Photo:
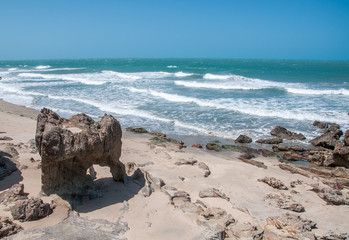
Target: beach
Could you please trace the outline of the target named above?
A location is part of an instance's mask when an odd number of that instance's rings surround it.
[[[97,174],[95,180],[102,196],[94,199],[83,198],[81,203],[72,207],[81,217],[90,221],[99,221],[98,231],[114,232],[117,225],[125,226],[114,239],[203,239],[213,231],[213,224],[217,228],[230,228],[229,239],[251,239],[259,232],[276,232],[280,230],[270,228],[270,218],[279,218],[284,215],[300,216],[300,219],[312,220],[317,226],[309,231],[319,237],[326,235],[330,232],[338,234],[346,233],[349,228],[349,207],[345,205],[329,205],[312,190],[315,186],[327,188],[322,177],[311,173],[307,176],[291,173],[280,168],[279,158],[258,156],[254,160],[263,163],[266,167],[258,167],[238,159],[241,153],[232,151],[214,152],[189,146],[181,149],[174,143],[154,140],[154,135],[133,133],[122,129],[122,149],[120,161],[126,165],[133,163],[152,177],[162,179],[165,185],[155,189],[151,195],[146,197],[142,194],[141,187],[132,179],[124,183],[113,181],[108,167],[93,166]],[[32,109],[0,101],[0,137],[7,136],[14,140],[0,140],[2,153],[9,145],[18,151],[17,161],[19,169],[0,181],[0,192],[4,192],[14,184],[23,183],[25,192],[31,197],[39,197],[48,203],[55,202],[55,207],[52,214],[40,220],[25,222],[14,221],[25,229],[14,235],[9,239],[29,239],[25,236],[42,236],[40,230],[49,227],[53,228],[67,219],[72,210],[69,204],[56,195],[46,196],[41,194],[41,182],[40,155],[29,146],[35,137],[37,111]],[[304,206],[304,211],[296,212],[290,209],[282,209],[275,198],[284,196],[290,201]],[[287,188],[287,190],[273,188],[261,180],[266,177],[273,178],[281,181]],[[214,188],[219,191],[218,197],[202,197],[202,190]],[[173,195],[184,190],[191,198],[184,200],[174,201]],[[10,211],[6,211],[7,206],[0,204],[0,217],[11,217]],[[203,212],[218,210],[222,213],[217,215],[213,214],[205,218]],[[210,174],[200,167],[202,162],[209,168]],[[229,218],[230,224],[220,222],[225,218]],[[349,194],[346,186],[342,191],[344,195]],[[284,230],[284,234],[293,235]]]

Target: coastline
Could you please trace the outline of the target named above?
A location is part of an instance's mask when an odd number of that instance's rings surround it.
[[[133,162],[154,176],[163,179],[167,187],[167,192],[173,195],[175,190],[188,192],[193,203],[200,199],[208,208],[221,208],[236,220],[234,227],[240,230],[240,239],[248,226],[254,226],[265,230],[268,218],[288,214],[311,220],[317,223],[317,228],[311,231],[318,236],[323,236],[331,230],[338,234],[346,232],[349,227],[349,207],[345,205],[336,206],[326,204],[312,189],[314,184],[323,187],[327,187],[318,176],[309,173],[309,177],[285,171],[279,168],[280,162],[276,157],[268,157],[258,156],[255,160],[263,163],[268,168],[260,168],[239,160],[240,153],[231,151],[220,153],[190,147],[179,149],[175,144],[167,142],[158,142],[151,140],[154,136],[146,134],[137,134],[123,130],[121,162],[125,164]],[[83,198],[83,204],[75,208],[82,218],[93,220],[101,219],[113,223],[121,221],[127,224],[129,229],[120,235],[129,239],[149,238],[154,239],[201,239],[202,235],[208,228],[205,224],[198,224],[198,214],[192,209],[183,207],[182,205],[174,206],[170,204],[164,190],[156,191],[149,197],[142,196],[137,185],[131,182],[127,184],[116,183],[112,181],[108,168],[96,166],[97,178],[103,197],[91,200]],[[1,136],[9,136],[14,140],[0,141],[2,149],[10,144],[18,151],[19,155],[16,160],[27,168],[21,168],[0,181],[1,185],[0,192],[4,191],[14,183],[23,183],[25,192],[34,197],[40,196],[41,179],[40,158],[39,153],[33,153],[26,147],[35,136],[37,110],[0,101],[0,108]],[[56,196],[44,197],[45,202],[56,201],[56,207],[52,215],[40,220],[23,223],[16,221],[26,230],[14,235],[12,239],[18,239],[25,237],[33,229],[54,226],[67,218],[70,211],[69,207]],[[274,201],[266,198],[268,194],[288,195],[296,202],[304,206],[306,212],[296,212],[279,208]],[[230,199],[214,198],[199,198],[199,192],[207,188],[216,188]],[[266,177],[274,177],[287,185],[289,190],[275,189],[257,180]],[[198,162],[203,162],[209,167],[211,174],[205,177],[203,170],[198,167]],[[4,206],[0,204],[0,216],[11,216]],[[294,188],[290,187],[290,183],[299,179],[299,183]],[[211,219],[213,223],[218,224],[220,219]],[[344,194],[348,194],[348,189],[343,189]],[[186,163],[195,160],[194,164]],[[30,162],[30,157],[36,160]]]

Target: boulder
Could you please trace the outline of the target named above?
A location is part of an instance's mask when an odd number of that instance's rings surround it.
[[[321,129],[325,129],[329,127],[329,123],[325,122],[316,121],[316,119],[313,123],[313,126],[317,127]]]
[[[87,195],[92,197],[95,187],[91,178],[86,172],[93,164],[97,164],[101,166],[108,166],[115,181],[124,181],[125,173],[125,167],[119,160],[121,153],[121,141],[122,131],[119,123],[112,115],[104,115],[98,123],[85,114],[78,114],[73,116],[69,119],[62,118],[57,114],[51,110],[43,108],[37,118],[37,127],[35,139],[37,148],[42,159],[41,165],[42,169],[42,192],[48,195],[55,193],[63,197]]]
[[[280,138],[272,138],[270,139],[260,139],[256,141],[256,143],[265,144],[278,144],[283,142],[284,141]]]
[[[329,128],[325,133],[309,141],[312,145],[327,148],[325,149],[329,149],[334,150],[335,146],[340,142],[339,140],[343,133],[340,129],[333,129],[333,131],[332,132]]]
[[[28,221],[37,220],[45,217],[52,213],[52,209],[50,205],[48,203],[44,203],[41,199],[36,198],[32,198],[30,199],[20,200],[16,201],[15,205],[10,208],[12,216],[16,220],[24,221]]]
[[[245,135],[240,135],[235,141],[235,143],[250,143],[252,142],[252,138],[249,137]]]
[[[276,126],[273,130],[271,130],[270,134],[277,137],[284,139],[293,140],[302,140],[306,139],[304,135],[300,133],[295,133],[290,131],[285,128],[280,126]]]

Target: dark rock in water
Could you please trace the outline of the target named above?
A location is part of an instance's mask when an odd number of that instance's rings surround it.
[[[283,142],[284,141],[280,138],[273,138],[271,139],[260,139],[256,141],[256,143],[265,144],[278,144]]]
[[[222,151],[222,147],[215,143],[209,143],[206,145],[206,149],[208,150],[212,150],[217,151],[217,152]]]
[[[343,142],[345,146],[349,146],[349,130],[347,130],[344,135],[343,138]]]
[[[304,135],[300,133],[295,133],[290,131],[285,128],[280,126],[276,126],[270,133],[272,135],[283,139],[294,140],[302,140],[306,139]]]
[[[245,135],[240,135],[235,141],[235,143],[250,143],[252,142],[252,138],[249,137]]]
[[[307,151],[307,150],[299,146],[291,146],[275,145],[277,146],[273,146],[272,148],[274,152],[278,152],[282,151],[281,152],[285,151],[289,152],[287,151],[296,152],[303,152]]]
[[[32,199],[19,200],[15,202],[15,205],[10,208],[12,216],[16,220],[24,221],[28,221],[37,220],[45,217],[52,213],[52,209],[50,205],[48,203],[44,203],[41,199],[36,198],[32,198]]]
[[[329,127],[329,123],[325,122],[315,121],[313,122],[313,126],[317,127],[321,129],[325,129]]]
[[[54,193],[64,197],[87,195],[94,197],[98,195],[95,191],[95,187],[90,176],[86,174],[87,170],[94,164],[102,166],[109,166],[112,175],[115,181],[124,181],[125,173],[125,167],[119,160],[121,153],[121,138],[122,134],[119,122],[112,115],[104,115],[99,122],[95,122],[92,118],[84,114],[77,114],[68,119],[61,118],[59,115],[48,109],[44,108],[37,118],[36,145],[42,158],[42,191],[48,195]]]
[[[137,133],[148,133],[148,131],[146,129],[142,128],[135,128],[129,127],[125,129],[128,131],[129,131]]]
[[[23,229],[22,228],[22,227],[18,225],[11,220],[7,217],[0,217],[0,238],[8,237],[9,236],[15,234]]]
[[[321,135],[310,141],[309,141],[312,145],[317,146],[323,147],[329,149],[334,150],[335,146],[340,142],[339,140],[343,133],[340,129],[336,129],[332,131],[331,131],[328,129],[325,133]]]

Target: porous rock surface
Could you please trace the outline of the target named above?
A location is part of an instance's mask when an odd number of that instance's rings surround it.
[[[69,119],[62,118],[57,114],[51,110],[43,108],[37,118],[37,127],[35,139],[38,150],[42,158],[42,191],[48,195],[54,193],[64,197],[86,195],[90,196],[96,194],[92,179],[86,174],[87,170],[94,164],[110,167],[111,173],[115,181],[124,181],[125,173],[125,167],[119,160],[121,153],[121,141],[122,131],[119,123],[112,115],[104,115],[98,123],[85,114],[78,114],[73,116]]]

